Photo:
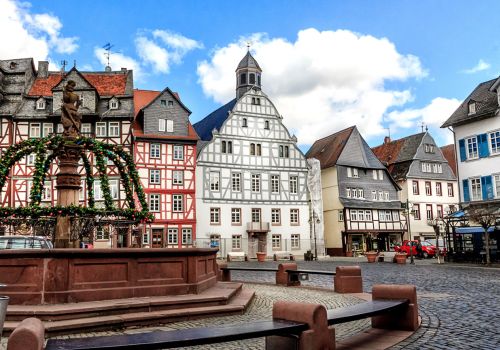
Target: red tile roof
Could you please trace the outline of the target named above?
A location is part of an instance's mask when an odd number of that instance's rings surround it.
[[[159,96],[161,92],[159,91],[134,89],[133,91],[134,95],[134,114],[136,117],[141,108],[145,106],[155,99],[155,98]]]
[[[443,155],[448,162],[455,176],[457,176],[457,163],[456,159],[455,146],[454,144],[449,144],[451,145],[447,145],[440,148],[443,154]]]
[[[323,169],[331,167],[335,165],[346,143],[355,127],[353,126],[321,139],[314,142],[310,149],[305,156],[308,158],[315,158],[319,160],[322,168]]]
[[[371,148],[372,150],[379,160],[386,166],[391,164],[395,162],[398,158],[401,149],[405,143],[405,139],[403,138],[398,140],[387,142],[379,146]]]
[[[122,95],[126,93],[127,74],[105,73],[82,73],[86,80],[95,87],[100,96]],[[52,96],[52,89],[61,81],[62,77],[60,73],[50,73],[47,78],[36,78],[28,94],[31,96]]]

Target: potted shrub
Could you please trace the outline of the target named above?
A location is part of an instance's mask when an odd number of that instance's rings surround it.
[[[407,254],[403,252],[404,253],[396,253],[395,256],[396,263],[401,264],[406,264]]]
[[[369,263],[373,263],[377,261],[376,260],[378,253],[374,251],[369,251],[371,252],[366,252],[365,255]]]
[[[258,252],[256,253],[258,262],[264,262],[266,258],[266,253],[264,252]]]
[[[346,251],[346,257],[353,257],[353,252],[351,251]]]

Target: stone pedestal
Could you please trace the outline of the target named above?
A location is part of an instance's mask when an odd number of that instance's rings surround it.
[[[59,170],[57,177],[57,205],[62,206],[79,205],[79,191],[81,187],[81,177],[78,171],[78,164],[82,150],[82,146],[68,142],[68,139],[66,143],[58,152]],[[71,241],[70,236],[70,228],[71,226],[70,217],[66,216],[58,216],[55,235],[55,248],[62,248],[78,247],[78,241]]]

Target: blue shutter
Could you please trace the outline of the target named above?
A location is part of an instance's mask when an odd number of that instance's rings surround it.
[[[469,202],[470,200],[469,188],[468,183],[468,179],[464,179],[463,182],[463,194],[464,200],[465,202]]]
[[[488,139],[487,134],[481,134],[477,136],[479,152],[479,157],[482,158],[487,157],[489,156],[489,152]]]
[[[482,199],[485,200],[494,199],[494,195],[493,186],[492,176],[483,176],[482,178],[481,176],[482,195]]]
[[[460,158],[461,162],[467,161],[465,160],[467,159],[466,154],[465,141],[466,140],[463,139],[459,140],[459,142]]]

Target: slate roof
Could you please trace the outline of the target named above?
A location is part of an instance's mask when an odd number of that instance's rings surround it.
[[[463,124],[473,121],[488,118],[494,116],[498,108],[497,93],[494,91],[490,91],[490,89],[498,79],[493,79],[479,84],[450,117],[443,124],[441,128]],[[468,106],[470,101],[476,101],[476,113],[471,115],[468,114]]]
[[[339,197],[339,199],[345,208],[350,208],[377,209],[401,209],[401,201],[391,201],[387,202],[381,201],[376,201],[362,200],[349,198]]]
[[[201,140],[206,141],[210,141],[212,138],[212,132],[215,128],[218,131],[228,117],[230,112],[234,107],[237,101],[238,100],[234,99],[229,102],[223,106],[214,111],[198,122],[193,125],[195,129]]]
[[[91,85],[95,87],[100,96],[104,96],[123,95],[128,94],[126,90],[128,73],[119,71],[121,72],[80,72],[83,76]],[[50,72],[47,78],[36,78],[31,87],[30,91],[28,92],[28,96],[52,96],[52,89],[62,81],[62,76],[60,72]]]
[[[452,170],[454,175],[457,176],[457,164],[455,150],[455,145],[453,144],[449,144],[451,145],[447,145],[440,148],[443,154],[443,155],[448,162],[451,169]]]
[[[413,160],[420,144],[421,144],[422,140],[426,133],[425,132],[412,135],[377,146],[372,148],[372,150],[381,162],[388,166],[392,164],[397,163]]]
[[[350,136],[352,132],[355,128],[355,126],[353,126],[318,140],[313,144],[306,154],[306,158],[315,158],[319,160],[321,165],[321,169],[329,168],[335,165]]]
[[[259,65],[255,59],[251,54],[249,51],[248,51],[246,55],[243,58],[238,65],[237,70],[239,69],[246,68],[255,68],[261,71],[261,69]]]
[[[148,104],[160,95],[161,91],[133,89],[134,105],[134,115],[137,116],[137,115],[141,108],[142,108]]]

